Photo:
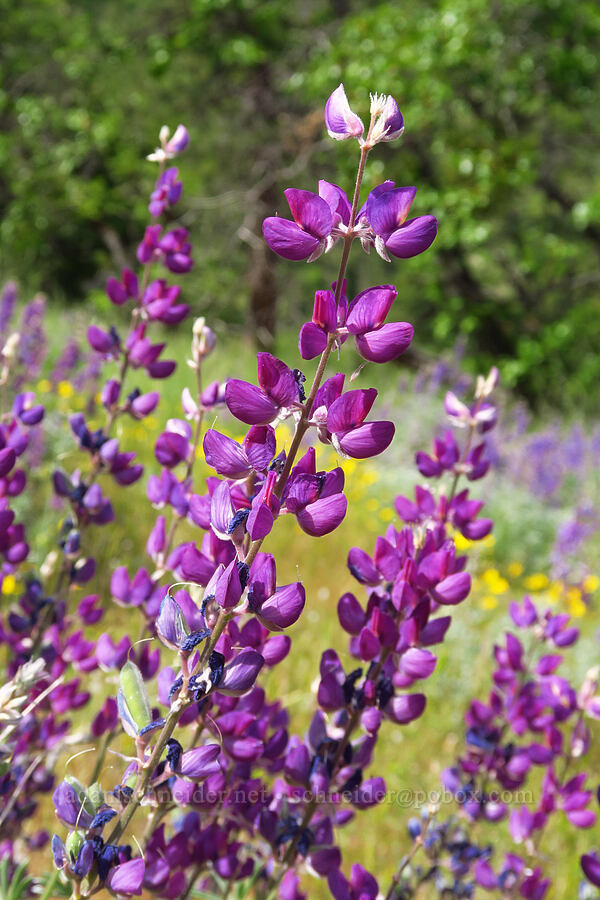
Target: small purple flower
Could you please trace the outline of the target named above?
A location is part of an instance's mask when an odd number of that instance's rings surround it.
[[[165,170],[158,178],[154,190],[151,195],[149,210],[152,216],[157,217],[161,216],[169,206],[175,205],[181,197],[183,186],[182,182],[177,180],[178,170],[175,166]]]
[[[13,411],[15,416],[26,426],[32,426],[37,424],[43,419],[45,411],[43,405],[35,403],[35,394],[32,392],[19,393],[15,398],[13,405]]]
[[[143,859],[139,858],[119,864],[110,870],[105,880],[106,885],[114,894],[127,896],[138,895],[142,894],[142,888],[145,872],[145,864]]]
[[[384,363],[396,358],[408,348],[414,335],[414,329],[409,323],[401,322],[384,324],[386,317],[397,294],[396,290],[391,284],[368,289],[357,295],[350,306],[346,322],[346,327],[349,333],[354,336],[357,349],[361,356],[367,360],[379,363]]]
[[[219,692],[231,696],[240,696],[246,693],[252,688],[265,661],[262,655],[256,651],[250,649],[239,652],[235,658],[225,667],[222,679],[218,685]]]
[[[193,266],[193,261],[190,256],[191,250],[191,244],[188,239],[190,233],[184,228],[176,228],[171,231],[166,233],[158,243],[158,249],[160,253],[164,255],[164,264],[173,273],[181,274],[189,272]]]
[[[335,140],[346,140],[352,138],[361,138],[364,128],[362,121],[350,108],[342,82],[333,92],[328,99],[325,106],[325,123],[329,136]]]
[[[600,856],[595,852],[590,852],[592,853],[582,855],[580,862],[581,867],[585,876],[590,883],[597,887],[600,887]]]
[[[137,299],[139,290],[137,275],[127,268],[122,269],[122,278],[121,282],[117,281],[114,277],[109,277],[106,286],[106,293],[113,304],[120,306],[127,302],[130,298]]]
[[[295,261],[307,259],[312,262],[325,251],[334,225],[334,218],[327,202],[318,195],[308,191],[289,188],[284,192],[294,221],[292,221],[275,216],[266,218],[263,223],[263,232],[266,242],[273,251],[284,258]]]
[[[237,442],[213,429],[209,429],[206,433],[203,442],[203,447],[207,464],[215,468],[218,473],[232,479],[244,479],[254,471],[264,472],[272,460],[276,450],[276,442],[274,429],[269,425],[254,425],[248,432],[241,447]]]
[[[377,396],[377,391],[373,388],[348,391],[332,403],[327,413],[327,430],[331,433],[333,444],[337,450],[347,456],[360,459],[372,457],[384,451],[392,441],[396,429],[391,421],[364,422]]]
[[[161,163],[173,158],[186,149],[189,144],[189,133],[184,125],[179,124],[171,137],[170,130],[166,125],[161,128],[159,136],[161,146],[151,154],[147,156],[147,160]]]
[[[431,215],[422,216],[406,221],[417,189],[412,187],[386,189],[367,204],[368,221],[375,235],[375,249],[384,260],[390,261],[390,255],[401,258],[411,258],[427,250],[437,235],[437,219]]]
[[[259,387],[237,379],[228,379],[225,390],[225,402],[231,413],[242,422],[251,425],[267,425],[290,408],[294,407],[299,401],[299,390],[298,383],[291,369],[280,360],[268,353],[257,353],[258,376]]]

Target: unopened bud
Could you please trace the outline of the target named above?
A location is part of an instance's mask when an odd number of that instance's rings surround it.
[[[7,361],[15,358],[21,338],[20,332],[13,332],[7,339],[2,350],[2,355]]]
[[[193,327],[192,354],[192,363],[198,365],[213,351],[216,345],[216,337],[213,331],[206,324],[203,316],[195,320]]]
[[[477,399],[483,399],[489,397],[499,382],[499,372],[498,368],[494,366],[490,371],[487,377],[479,375],[477,378],[475,395]]]
[[[129,736],[136,737],[138,732],[151,723],[151,712],[148,697],[141,672],[132,661],[128,661],[120,671],[120,689],[117,696],[119,712],[124,729]]]

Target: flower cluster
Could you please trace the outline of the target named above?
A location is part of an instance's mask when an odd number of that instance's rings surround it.
[[[45,829],[21,837],[24,821],[35,814],[40,793],[51,793],[59,828],[50,841],[55,870],[40,888],[46,898],[67,890],[77,900],[107,891],[113,896],[228,897],[303,899],[305,875],[322,878],[334,900],[397,900],[410,897],[427,881],[443,896],[468,897],[478,887],[533,899],[545,896],[549,879],[534,859],[540,834],[554,814],[582,829],[596,821],[584,772],[566,772],[590,746],[589,720],[600,717],[596,672],[591,672],[578,693],[559,672],[560,654],[534,651],[570,647],[579,637],[564,615],[541,614],[529,599],[511,609],[514,624],[528,636],[529,646],[513,633],[495,648],[494,685],[488,703],[473,701],[467,716],[466,750],[444,777],[458,804],[457,816],[442,822],[433,806],[408,826],[413,848],[397,858],[397,869],[385,896],[380,878],[357,862],[344,865],[337,830],[386,798],[387,784],[374,768],[379,739],[390,726],[408,726],[427,714],[426,686],[451,623],[450,611],[471,593],[471,577],[458,540],[480,541],[493,527],[461,481],[474,482],[486,474],[494,457],[489,440],[498,416],[492,398],[499,372],[478,379],[470,406],[449,391],[444,407],[450,427],[415,457],[419,477],[414,496],[395,498],[396,521],[377,539],[372,552],[353,546],[346,565],[365,597],[346,591],[337,602],[337,617],[347,637],[347,654],[334,646],[323,652],[315,685],[315,709],[306,735],[293,733],[291,710],[265,679],[293,650],[289,632],[312,601],[299,575],[287,576],[266,542],[282,517],[314,539],[337,530],[349,509],[343,461],[376,458],[393,443],[396,426],[373,412],[378,393],[373,387],[349,387],[342,366],[349,339],[365,363],[389,364],[409,348],[414,328],[404,321],[387,321],[398,295],[390,283],[351,291],[345,276],[354,241],[385,258],[409,258],[428,249],[438,230],[433,215],[407,219],[417,189],[383,181],[360,203],[367,156],[377,146],[400,138],[405,123],[394,98],[374,95],[366,129],[339,86],[327,101],[324,124],[334,140],[357,140],[359,159],[354,195],[322,180],[318,192],[286,190],[293,221],[269,216],[263,230],[268,245],[287,260],[313,259],[341,244],[337,281],[315,293],[312,318],[297,336],[301,359],[318,359],[313,376],[267,352],[257,354],[257,384],[237,378],[204,381],[217,338],[203,319],[195,319],[188,363],[194,379],[153,443],[154,469],[144,484],[150,507],[145,552],[120,559],[109,574],[112,602],[127,612],[126,634],[98,627],[108,609],[101,592],[81,591],[99,577],[93,536],[118,516],[113,493],[141,481],[145,469],[114,423],[146,421],[159,406],[160,390],[141,390],[140,373],[158,382],[171,375],[177,362],[164,356],[163,328],[180,324],[191,312],[171,278],[193,267],[188,230],[156,222],[179,202],[183,191],[177,167],[165,167],[189,144],[186,128],[163,128],[151,159],[160,169],[148,206],[151,217],[136,255],[141,268],[107,280],[106,292],[116,324],[91,324],[86,335],[102,378],[98,405],[75,410],[68,419],[78,465],[52,471],[52,488],[65,514],[44,564],[23,569],[29,545],[10,505],[27,483],[18,462],[45,413],[33,394],[16,380],[19,337],[5,335],[15,299],[8,288],[0,305],[2,399],[12,392],[0,423],[0,547],[3,577],[18,577],[22,594],[0,623],[0,639],[8,653],[7,682],[0,692],[0,852],[14,868],[21,853],[42,847],[51,837]],[[512,836],[527,852],[509,855],[501,866],[470,835],[471,824],[508,817]],[[540,803],[508,810],[495,790],[520,788],[537,766],[544,771]],[[589,852],[581,862],[590,883],[600,882],[598,857]],[[221,419],[230,415],[245,427],[241,439],[231,437]],[[61,372],[74,363],[71,345],[58,362]],[[201,455],[211,473],[200,481],[196,463]],[[26,350],[33,360],[41,343],[39,334]],[[84,748],[65,758],[66,743]]]

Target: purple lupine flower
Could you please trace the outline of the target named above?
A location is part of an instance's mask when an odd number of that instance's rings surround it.
[[[335,870],[328,875],[328,885],[332,895],[337,900],[376,900],[378,893],[378,885],[376,879],[358,863],[352,865],[351,870],[350,880],[346,879],[341,871]]]
[[[375,236],[374,243],[376,251],[385,261],[390,261],[390,255],[401,258],[410,258],[423,252],[431,246],[437,234],[437,220],[432,214],[406,220],[416,193],[416,188],[412,187],[392,188],[380,193],[367,203],[367,215],[370,226]]]
[[[194,781],[201,781],[214,774],[221,771],[221,767],[218,761],[218,757],[221,751],[221,747],[217,744],[209,744],[185,752],[182,756],[177,771],[181,776]]]
[[[328,99],[325,106],[325,123],[329,136],[336,140],[346,140],[350,138],[361,138],[364,128],[362,121],[350,108],[342,82],[333,92]]]
[[[322,536],[336,529],[343,520],[347,510],[347,497],[343,494],[344,482],[344,474],[342,469],[338,467],[330,472],[316,472],[316,456],[314,448],[310,448],[305,455],[292,470],[283,495],[283,500],[286,511],[295,515],[301,529],[312,536]]]
[[[189,133],[184,125],[179,124],[172,135],[170,135],[170,129],[166,125],[161,128],[159,135],[161,146],[152,153],[146,157],[150,161],[162,163],[173,158],[186,149],[189,144]]]
[[[35,394],[30,391],[21,393],[16,396],[13,405],[13,413],[25,426],[32,426],[38,424],[44,416],[45,411],[43,405],[35,403]]]
[[[175,205],[181,197],[183,186],[182,182],[177,180],[178,170],[175,166],[163,171],[157,180],[154,191],[152,192],[149,206],[149,210],[152,216],[157,217],[161,216],[169,206]]]
[[[143,858],[138,858],[120,864],[110,869],[105,881],[106,886],[115,894],[129,896],[141,894],[145,871],[145,864]]]
[[[90,325],[87,331],[87,339],[92,349],[100,353],[106,358],[115,358],[119,356],[121,345],[118,334],[113,327],[108,332],[94,325]]]
[[[386,98],[384,105],[375,129],[375,137],[378,142],[389,142],[394,140],[401,136],[404,130],[404,120],[396,101],[390,94]]]
[[[272,555],[259,553],[253,563],[249,575],[248,605],[250,609],[269,630],[278,630],[289,627],[297,621],[303,610],[305,603],[305,591],[303,585],[299,582],[276,588],[276,578],[275,561]]]
[[[159,463],[168,468],[173,468],[188,459],[191,449],[190,441],[192,434],[189,424],[182,420],[169,420],[166,430],[162,432],[155,444],[155,456]]]
[[[396,358],[408,348],[415,332],[411,324],[403,322],[383,324],[397,294],[396,290],[391,284],[368,289],[357,295],[350,306],[345,324],[349,333],[354,336],[356,347],[361,356],[367,360],[379,363],[384,363]]]
[[[258,375],[258,386],[236,379],[228,379],[225,390],[225,402],[230,412],[241,421],[251,425],[267,425],[296,405],[300,397],[298,383],[291,369],[280,360],[268,353],[257,353]]]
[[[218,473],[229,478],[238,479],[246,478],[253,471],[264,472],[272,461],[276,450],[276,442],[274,429],[269,425],[253,425],[246,435],[241,447],[237,442],[213,429],[209,429],[206,433],[203,440],[203,447],[207,464],[215,468]]]
[[[89,828],[94,817],[95,812],[91,806],[90,801],[82,786],[74,779],[61,781],[55,790],[52,797],[55,808],[56,814],[65,824],[85,829]]]
[[[392,441],[395,431],[395,427],[392,422],[382,421],[364,422],[377,396],[377,391],[372,388],[348,391],[333,402],[328,410],[326,419],[327,429],[331,434],[333,444],[337,450],[347,456],[362,459],[377,455],[385,450]]]
[[[106,293],[113,304],[120,306],[127,302],[130,299],[137,299],[139,291],[138,279],[134,272],[127,268],[123,268],[121,281],[119,282],[112,276],[108,278],[106,286]]]
[[[275,216],[266,218],[263,223],[263,233],[266,241],[270,248],[279,255],[287,259],[296,261],[303,260],[313,261],[328,249],[328,243],[334,224],[334,218],[328,204],[321,196],[308,191],[289,188],[284,192],[294,221],[292,221]]]
[[[240,696],[248,692],[254,685],[257,677],[264,663],[264,657],[255,650],[241,650],[224,669],[222,678],[218,685],[219,692],[231,696]]]
[[[581,868],[585,876],[590,883],[597,887],[600,887],[600,856],[595,851],[581,856],[580,861]]]
[[[189,305],[177,302],[181,291],[181,287],[174,285],[169,286],[164,279],[158,279],[151,282],[144,292],[141,301],[143,316],[152,321],[160,321],[169,325],[177,324],[187,317],[190,309]]]
[[[165,265],[171,272],[180,274],[189,272],[193,266],[193,261],[190,256],[191,250],[191,244],[188,239],[189,233],[187,229],[179,227],[168,232],[158,241],[157,246],[159,253],[163,255]]]
[[[299,350],[303,359],[313,359],[324,351],[327,345],[328,335],[336,331],[338,323],[338,313],[333,292],[329,291],[316,291],[315,296],[312,321],[304,324],[299,332]]]

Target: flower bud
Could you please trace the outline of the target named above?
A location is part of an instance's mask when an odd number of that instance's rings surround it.
[[[16,355],[21,338],[20,332],[12,332],[7,339],[1,351],[3,358],[8,361],[14,359]]]
[[[147,693],[140,670],[132,661],[128,661],[120,671],[120,687],[117,699],[119,712],[124,729],[129,736],[136,737],[140,730],[151,723],[151,712]]]
[[[325,123],[330,137],[335,140],[346,140],[350,138],[360,138],[364,130],[362,121],[350,108],[343,85],[341,83],[328,98],[325,108]]]
[[[192,351],[192,365],[199,366],[203,360],[211,354],[216,345],[216,337],[213,331],[206,325],[204,317],[199,317],[194,322],[193,328]]]

